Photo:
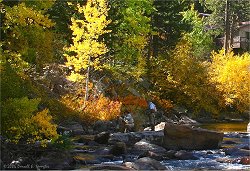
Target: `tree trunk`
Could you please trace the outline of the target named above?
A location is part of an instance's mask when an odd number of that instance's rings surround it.
[[[88,86],[89,82],[90,68],[90,59],[91,59],[89,56],[87,71],[86,75],[85,88],[85,92],[84,103],[83,108],[87,107],[86,106],[86,103],[88,99],[89,93],[89,87]]]
[[[236,25],[236,18],[234,13],[233,12],[231,19],[232,20],[231,23],[230,30],[230,34],[229,47],[232,48],[233,48],[233,42],[234,44],[233,40],[236,32],[236,28],[237,30],[235,23]]]
[[[225,13],[225,29],[224,44],[225,54],[228,52],[229,48],[229,34],[230,30],[229,17],[229,2],[230,1],[226,0]]]

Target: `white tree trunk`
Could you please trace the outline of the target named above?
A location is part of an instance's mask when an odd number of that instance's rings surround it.
[[[90,59],[91,59],[89,56],[87,71],[86,75],[85,88],[85,92],[84,103],[83,107],[85,108],[86,107],[86,103],[88,99],[89,93],[89,89],[88,85],[89,83],[90,69]]]

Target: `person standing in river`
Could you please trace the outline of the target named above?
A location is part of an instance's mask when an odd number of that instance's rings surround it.
[[[157,110],[156,106],[153,102],[149,101],[148,102],[148,113],[149,121],[151,129],[151,131],[154,131],[155,129],[155,117]]]

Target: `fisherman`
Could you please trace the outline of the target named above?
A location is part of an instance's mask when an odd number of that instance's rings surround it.
[[[149,101],[148,102],[148,114],[151,130],[152,131],[156,130],[155,129],[155,118],[157,110],[156,106],[153,102]]]
[[[130,132],[134,130],[134,120],[131,114],[128,110],[125,110],[123,115],[119,117],[120,123],[119,121],[120,125],[121,131],[125,133],[128,132]]]

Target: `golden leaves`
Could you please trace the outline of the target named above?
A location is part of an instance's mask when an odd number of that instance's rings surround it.
[[[104,30],[111,21],[107,19],[108,11],[107,2],[104,0],[89,0],[85,6],[77,5],[78,12],[81,14],[83,19],[71,19],[72,23],[70,27],[73,32],[72,35],[73,44],[69,47],[65,49],[69,52],[75,52],[75,55],[71,55],[65,54],[68,62],[65,64],[68,66],[74,66],[74,71],[80,74],[81,69],[86,69],[90,66],[94,67],[96,70],[101,68],[100,56],[104,55],[108,50],[105,44],[99,40],[100,36],[106,33],[110,32],[110,30]]]
[[[43,15],[41,11],[38,11],[33,9],[29,7],[26,7],[25,3],[20,3],[20,4],[15,6],[11,8],[8,8],[7,7],[5,19],[6,18],[5,22],[6,28],[8,25],[8,27],[17,25],[19,26],[23,26],[23,27],[31,24],[38,27],[42,26],[48,28],[49,28],[55,25],[54,24],[48,17],[48,16]]]
[[[64,104],[73,110],[78,110],[79,114],[79,118],[86,122],[87,121],[89,122],[93,122],[99,120],[108,120],[116,118],[120,113],[122,103],[121,102],[112,100],[102,95],[99,97],[92,97],[86,102],[86,106],[83,110],[83,102],[84,102],[83,98],[75,98],[71,95],[66,95],[61,99]]]
[[[235,55],[232,51],[225,54],[223,49],[217,53],[214,52],[212,55],[212,62],[209,69],[210,78],[210,82],[216,85],[216,87],[223,95],[226,105],[234,105],[240,110],[246,110],[246,107],[249,106],[250,79],[250,69],[249,71],[250,63],[250,54],[246,53],[242,55]]]

